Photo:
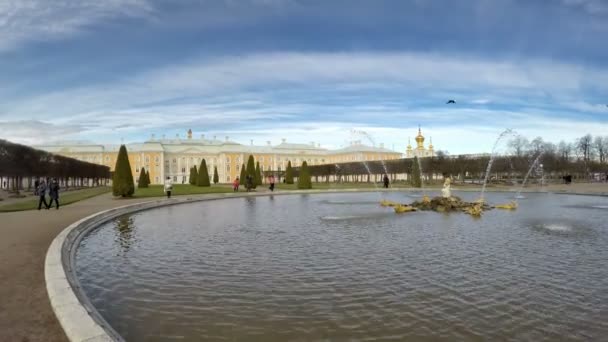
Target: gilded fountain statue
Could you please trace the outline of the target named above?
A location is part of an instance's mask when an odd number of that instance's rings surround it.
[[[450,176],[446,176],[444,182],[442,191],[442,197],[445,198],[450,198],[451,196],[451,181],[452,181]]]

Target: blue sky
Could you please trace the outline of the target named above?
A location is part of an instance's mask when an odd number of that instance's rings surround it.
[[[460,1],[404,0],[387,1],[297,0],[78,0],[0,0],[0,137],[14,141],[33,144],[64,140],[86,140],[102,143],[141,141],[153,134],[173,137],[191,128],[196,136],[203,134],[248,143],[252,138],[256,144],[279,143],[282,137],[292,142],[319,142],[329,149],[346,145],[350,139],[362,139],[351,131],[367,131],[375,141],[402,151],[420,123],[437,148],[456,153],[488,152],[496,136],[506,127],[530,138],[540,135],[549,141],[572,140],[586,133],[608,135],[608,0],[467,0]],[[456,105],[445,105],[447,99],[455,99]]]

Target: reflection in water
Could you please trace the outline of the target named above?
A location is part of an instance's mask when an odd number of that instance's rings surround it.
[[[117,237],[120,246],[122,250],[126,253],[135,241],[135,227],[133,217],[128,214],[119,217],[114,220],[114,227],[118,233]]]
[[[377,204],[378,193],[295,196],[276,196],[272,202],[263,197],[212,201],[156,209],[121,218],[90,233],[77,249],[76,271],[86,294],[104,317],[127,341],[331,341],[395,340],[400,341],[438,340],[453,341],[599,341],[608,336],[608,270],[608,230],[605,210],[588,207],[608,205],[608,198],[526,194],[527,200],[515,211],[487,211],[479,220],[462,213],[441,214],[426,212],[397,215]],[[490,203],[506,203],[513,194],[485,194]],[[405,193],[382,193],[388,201],[411,202]],[[476,193],[458,193],[465,200],[475,200]],[[117,257],[116,250],[129,251]]]

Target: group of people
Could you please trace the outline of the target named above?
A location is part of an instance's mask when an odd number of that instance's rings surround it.
[[[39,201],[38,210],[42,210],[42,204],[48,210],[55,204],[57,211],[59,208],[59,195],[60,187],[56,178],[51,181],[40,180],[35,182],[35,190],[34,194],[39,196]],[[47,193],[50,198],[49,202],[46,201]]]
[[[247,175],[245,181],[246,192],[250,192],[254,187],[254,181],[253,176],[249,175]],[[269,189],[272,193],[274,191],[275,187],[275,178],[272,174],[268,179],[269,185],[270,183]],[[233,189],[234,193],[239,191],[240,183],[240,179],[241,178],[237,177],[236,178],[233,182]]]

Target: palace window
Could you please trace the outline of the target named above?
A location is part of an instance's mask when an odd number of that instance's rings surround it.
[[[230,158],[228,158],[230,157],[226,158],[226,163],[230,163]]]
[[[106,162],[109,162],[110,160],[109,156],[106,156],[105,158]]]
[[[159,159],[160,161],[159,156],[156,156],[155,158],[155,162],[158,163],[159,163]]]
[[[185,173],[185,170],[187,169],[183,168],[182,169],[182,173]]]
[[[230,172],[230,165],[227,165],[227,172]]]
[[[175,163],[177,163],[177,159],[175,158],[173,158],[172,162]]]
[[[146,163],[149,163],[150,161],[150,157],[148,156],[147,155],[145,159]]]

